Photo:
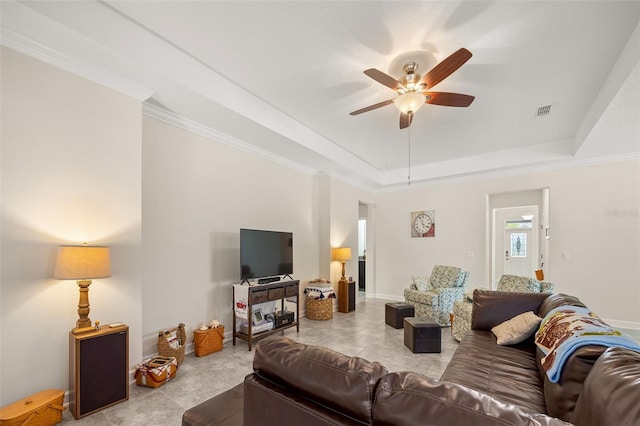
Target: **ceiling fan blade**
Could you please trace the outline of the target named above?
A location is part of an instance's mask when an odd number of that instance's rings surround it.
[[[376,109],[390,104],[394,102],[394,99],[390,99],[385,101],[377,103],[361,109],[348,113],[352,116],[356,115]]]
[[[475,98],[474,96],[462,94],[455,93],[441,92],[423,92],[427,97],[425,103],[429,104],[445,106],[458,107],[468,107],[472,103]]]
[[[403,88],[402,84],[392,77],[374,68],[371,68],[364,71],[365,74],[374,80],[394,90],[397,90]]]
[[[410,126],[412,122],[413,114],[411,113],[401,113],[400,118],[400,129],[402,129],[406,128]]]
[[[425,74],[421,80],[421,83],[426,83],[426,88],[430,89],[437,84],[453,73],[472,57],[471,52],[464,48],[461,48],[455,52],[435,66],[435,67]]]

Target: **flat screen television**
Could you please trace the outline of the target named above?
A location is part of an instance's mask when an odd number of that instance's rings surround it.
[[[283,232],[262,230],[244,229],[240,229],[240,247],[241,279],[244,280],[293,274],[293,234],[290,232]]]

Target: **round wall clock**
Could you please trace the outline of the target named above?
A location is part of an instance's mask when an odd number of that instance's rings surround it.
[[[411,233],[412,237],[431,237],[435,236],[435,230],[434,211],[417,211],[411,213]]]

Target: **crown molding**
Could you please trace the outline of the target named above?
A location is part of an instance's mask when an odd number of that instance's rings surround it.
[[[384,185],[377,183],[365,183],[352,177],[304,166],[298,163],[258,148],[253,145],[234,137],[186,118],[160,107],[143,101],[142,106],[143,114],[179,128],[252,154],[308,175],[315,175],[322,174],[359,188],[373,192],[386,192],[401,191],[419,187],[464,183],[537,173],[616,162],[634,160],[640,160],[640,152],[590,158],[559,160],[498,170],[483,171],[455,176],[450,176],[420,181],[412,181],[410,186],[406,182]]]
[[[379,190],[378,192],[390,192],[410,189],[416,187],[436,186],[446,184],[456,184],[473,182],[538,173],[554,171],[588,166],[633,160],[640,161],[640,152],[634,152],[614,155],[579,159],[573,158],[569,160],[560,160],[530,165],[526,165],[500,170],[494,170],[472,173],[456,176],[452,176],[421,181],[412,181],[410,186],[405,183],[391,184]]]
[[[298,163],[274,154],[266,150],[260,149],[255,146],[235,137],[181,116],[175,113],[147,102],[142,102],[142,111],[144,115],[164,122],[190,132],[226,145],[271,161],[305,174],[312,175],[319,171],[316,169],[304,166]]]
[[[64,70],[88,79],[102,85],[134,98],[140,101],[144,101],[153,95],[153,91],[121,77],[106,70],[78,60],[41,44],[8,28],[3,27],[1,31],[0,42],[3,45],[26,55]]]

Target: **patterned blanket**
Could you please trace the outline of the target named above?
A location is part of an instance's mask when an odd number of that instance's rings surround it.
[[[559,379],[564,365],[569,356],[578,348],[589,345],[599,345],[608,347],[617,346],[640,352],[640,344],[627,337],[623,336],[621,332],[612,328],[587,308],[567,305],[558,307],[552,310],[545,316],[535,337],[536,344],[546,356],[542,360],[542,366],[551,382],[556,383]]]
[[[330,299],[336,297],[333,288],[328,284],[321,286],[307,286],[304,292],[309,298],[320,299]]]

